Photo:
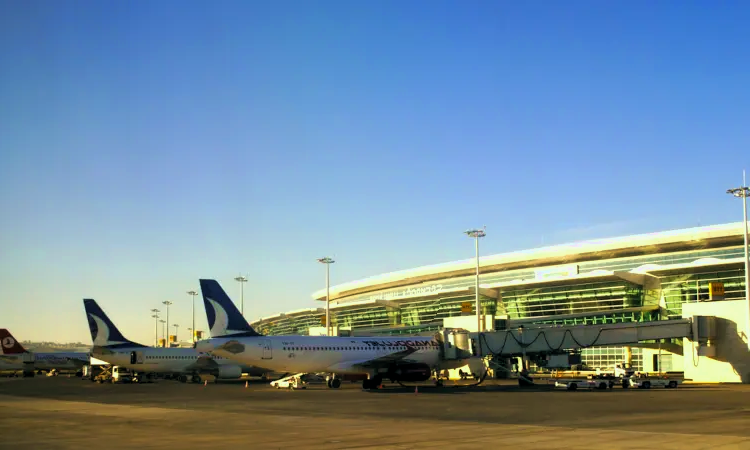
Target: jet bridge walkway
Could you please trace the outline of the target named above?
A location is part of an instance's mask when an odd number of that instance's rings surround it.
[[[504,356],[509,357],[532,353],[552,353],[598,346],[629,345],[644,341],[687,337],[693,340],[693,334],[710,337],[703,329],[712,327],[712,322],[699,319],[714,319],[707,316],[698,316],[688,319],[668,320],[648,322],[592,325],[560,326],[550,325],[522,326],[513,329],[476,333],[468,333],[473,342],[472,351],[475,356]]]

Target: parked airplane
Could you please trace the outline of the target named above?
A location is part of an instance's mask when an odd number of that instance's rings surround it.
[[[15,372],[21,370],[24,372],[24,376],[32,375],[36,371],[47,371],[72,370],[80,372],[83,366],[89,363],[90,356],[89,353],[76,352],[29,352],[15,339],[7,329],[0,329],[0,347],[1,351],[0,358],[0,371],[11,371]]]
[[[341,383],[336,374],[360,374],[369,377],[363,381],[363,389],[376,389],[385,378],[394,381],[426,381],[436,371],[461,367],[467,364],[470,352],[458,348],[449,342],[442,333],[434,337],[340,337],[318,336],[263,336],[256,332],[247,322],[216,280],[201,279],[200,284],[210,330],[210,339],[199,341],[196,345],[197,350],[219,355],[247,364],[259,365],[275,371],[298,373],[333,373],[333,379],[329,381],[329,387],[338,388]]]
[[[219,379],[238,379],[245,373],[255,376],[260,376],[267,372],[252,366],[243,365],[223,357],[200,352],[193,348],[175,348],[149,347],[126,339],[93,299],[83,299],[84,305],[94,346],[92,350],[93,356],[115,366],[124,366],[142,377],[144,373],[149,380],[156,374],[176,375],[179,381],[187,382],[189,375],[192,382],[201,382],[200,374],[210,374]]]

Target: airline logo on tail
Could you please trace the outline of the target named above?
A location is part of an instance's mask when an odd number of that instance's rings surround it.
[[[214,280],[201,279],[200,284],[207,316],[211,337],[234,336],[242,335],[245,336],[260,336],[247,322],[231,300],[226,294],[219,284]]]
[[[7,329],[0,329],[0,343],[1,353],[6,355],[10,354],[14,354],[25,353],[26,351],[23,347],[10,333]]]
[[[124,344],[142,346],[134,343],[125,338],[99,306],[95,300],[91,299],[84,299],[84,305],[93,342],[95,347],[110,347]]]
[[[124,343],[124,341],[109,341],[110,330],[105,321],[101,318],[88,312],[89,324],[93,339],[93,344],[96,346],[107,346]]]
[[[7,336],[9,337],[4,338],[2,342],[2,346],[5,348],[11,348],[15,345],[16,341],[15,340],[12,336]]]
[[[213,322],[210,328],[210,333],[212,337],[230,335],[234,335],[248,332],[249,325],[240,329],[231,329],[229,317],[225,309],[216,301],[206,296],[207,303],[208,302],[213,310]]]

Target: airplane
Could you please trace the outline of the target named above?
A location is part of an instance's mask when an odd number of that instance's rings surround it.
[[[75,352],[29,352],[17,341],[7,329],[0,329],[0,371],[14,371],[22,370],[25,376],[30,376],[36,371],[56,372],[60,370],[75,370],[77,375],[81,374],[83,366],[89,363],[90,357],[89,353]]]
[[[460,349],[445,339],[440,340],[441,334],[436,337],[349,337],[327,336],[265,336],[254,331],[216,280],[200,279],[200,285],[210,328],[210,338],[196,343],[196,349],[229,358],[245,364],[259,365],[277,372],[333,374],[328,381],[328,386],[335,389],[341,386],[340,376],[349,374],[366,375],[362,387],[366,390],[379,388],[384,378],[393,381],[427,381],[434,372],[465,366],[472,353]],[[449,359],[444,358],[447,349],[455,356]]]
[[[147,380],[152,380],[155,374],[174,376],[181,382],[188,382],[188,375],[194,383],[201,383],[200,374],[210,374],[219,379],[239,379],[244,372],[254,376],[261,376],[269,371],[241,364],[225,358],[198,351],[194,348],[177,348],[149,347],[126,339],[97,303],[94,299],[83,299],[84,305],[93,342],[92,356],[113,365],[126,367],[137,374],[136,380],[142,379],[142,374],[146,374]]]

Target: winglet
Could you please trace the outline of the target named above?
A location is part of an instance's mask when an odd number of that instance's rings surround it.
[[[200,286],[208,321],[211,338],[222,337],[241,337],[261,336],[248,323],[217,281],[210,279],[200,279]]]
[[[7,355],[16,354],[26,353],[27,352],[24,348],[12,335],[7,329],[0,329],[0,348],[3,354]]]

